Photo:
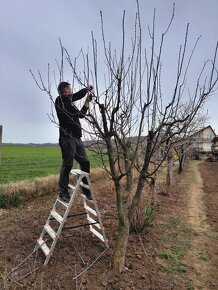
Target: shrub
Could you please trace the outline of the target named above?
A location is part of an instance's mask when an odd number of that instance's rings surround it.
[[[210,156],[205,160],[208,162],[214,162],[215,160],[213,159],[216,159],[212,156]]]
[[[142,232],[145,227],[151,226],[154,218],[155,206],[153,205],[147,205],[148,201],[144,198],[142,198],[136,211],[131,222],[131,230],[133,230],[140,233],[141,232]]]
[[[18,192],[13,195],[10,196],[5,193],[7,192],[1,191],[0,194],[0,208],[2,208],[6,209],[12,206],[17,207],[22,201],[22,197],[20,193]]]
[[[8,208],[8,201],[6,196],[2,190],[0,192],[0,208]]]
[[[146,207],[145,212],[145,226],[150,226],[152,224],[154,217],[155,206],[154,205],[150,205]]]

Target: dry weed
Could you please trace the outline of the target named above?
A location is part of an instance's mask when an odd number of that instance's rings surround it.
[[[26,180],[17,182],[13,182],[3,185],[0,186],[1,199],[0,202],[0,207],[5,207],[16,206],[22,202],[32,199],[34,197],[39,196],[57,191],[58,179],[58,175],[52,175],[45,177],[41,178],[37,178],[31,181]]]

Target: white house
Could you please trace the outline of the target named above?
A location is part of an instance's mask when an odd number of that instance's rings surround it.
[[[215,132],[210,125],[204,128],[192,135],[192,139],[194,142],[193,147],[197,152],[206,153],[211,152],[212,141],[215,137],[216,136]]]

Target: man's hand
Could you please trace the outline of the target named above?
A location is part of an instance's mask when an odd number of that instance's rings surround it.
[[[89,84],[88,83],[87,87],[86,87],[88,91],[91,91],[93,89],[93,85]]]
[[[85,104],[83,104],[87,107],[89,107],[89,104],[92,100],[92,94],[93,93],[89,92],[86,98]]]
[[[89,92],[86,99],[88,102],[91,102],[93,97],[93,94],[90,92]]]

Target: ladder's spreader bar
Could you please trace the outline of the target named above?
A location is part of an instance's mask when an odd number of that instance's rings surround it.
[[[68,218],[73,217],[84,215],[87,215],[87,213],[85,212],[81,213],[68,215]],[[51,220],[57,220],[53,217],[51,218],[49,219]]]
[[[100,229],[101,229],[101,227],[99,223],[100,222],[97,222],[92,218],[89,216],[87,216],[87,220],[92,224],[96,224],[96,227]]]
[[[80,227],[88,226],[96,224],[99,224],[99,222],[95,222],[93,223],[89,223],[78,225],[73,226],[69,227],[64,227],[63,230],[68,229],[70,229]]]

